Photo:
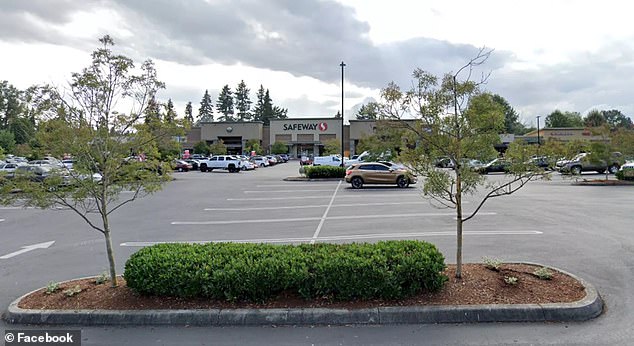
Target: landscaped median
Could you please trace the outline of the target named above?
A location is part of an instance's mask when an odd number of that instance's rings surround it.
[[[125,278],[118,287],[112,288],[100,278],[87,278],[56,284],[31,292],[12,303],[4,318],[11,323],[103,325],[112,324],[250,325],[377,324],[410,323],[443,323],[497,321],[578,321],[594,318],[602,312],[603,303],[595,289],[584,281],[561,271],[532,264],[518,264],[495,262],[464,265],[462,279],[454,278],[455,266],[445,266],[442,254],[431,244],[419,241],[388,241],[372,244],[321,244],[285,245],[218,243],[208,244],[162,244],[145,248],[132,255],[126,264]]]

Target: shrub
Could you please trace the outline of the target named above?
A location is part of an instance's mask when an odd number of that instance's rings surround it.
[[[618,180],[634,180],[634,169],[630,168],[626,169],[617,171],[615,175]]]
[[[101,274],[95,278],[95,284],[98,285],[104,284],[104,283],[108,281],[109,277],[107,272],[102,272],[102,274]]]
[[[505,276],[504,279],[505,283],[509,285],[513,285],[513,286],[518,284],[519,282],[518,278],[513,276]]]
[[[312,179],[315,178],[344,178],[346,170],[344,167],[324,166],[309,166],[305,168],[305,172],[306,176]]]
[[[503,262],[499,259],[495,258],[482,257],[484,258],[482,260],[485,265],[486,268],[495,271],[500,271],[500,267]]]
[[[79,285],[77,285],[73,287],[65,290],[63,291],[64,295],[68,297],[72,297],[78,294],[83,291]]]
[[[442,273],[445,267],[444,258],[434,245],[419,241],[387,241],[374,244],[323,244],[283,245],[224,243],[200,244],[159,244],[139,250],[126,262],[124,276],[128,286],[140,294],[164,296],[191,297],[201,297],[233,301],[264,301],[284,291],[294,292],[307,299],[325,297],[335,300],[374,299],[398,299],[424,291],[439,290],[447,279]]]
[[[552,277],[553,273],[547,268],[546,267],[542,267],[538,269],[536,269],[532,274],[542,280],[548,280],[552,279]]]
[[[51,281],[47,284],[45,293],[47,294],[51,294],[55,292],[59,289],[59,283],[52,281]]]

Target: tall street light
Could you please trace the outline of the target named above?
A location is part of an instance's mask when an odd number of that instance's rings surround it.
[[[537,151],[539,155],[540,141],[540,124],[539,122],[540,116],[536,116],[537,120],[537,137],[538,147]]]
[[[341,166],[345,168],[344,157],[344,67],[347,65],[342,61],[340,65],[341,69]]]

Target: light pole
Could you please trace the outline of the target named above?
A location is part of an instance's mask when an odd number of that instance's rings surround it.
[[[347,65],[342,61],[340,65],[341,69],[341,166],[345,168],[344,157],[344,67]]]
[[[540,124],[539,120],[541,116],[536,116],[537,120],[537,134],[538,148],[540,145]]]

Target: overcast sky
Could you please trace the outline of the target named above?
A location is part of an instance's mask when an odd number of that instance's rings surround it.
[[[634,114],[634,33],[629,2],[614,0],[592,1],[534,0],[530,1],[372,0],[62,0],[0,0],[0,78],[20,88],[43,83],[64,84],[74,72],[87,65],[101,35],[110,34],[116,41],[115,50],[129,56],[139,63],[147,58],[155,60],[160,79],[168,86],[158,97],[164,101],[171,97],[182,116],[186,101],[193,101],[195,112],[206,88],[215,100],[220,89],[227,83],[233,89],[243,79],[252,92],[251,99],[261,84],[270,90],[274,103],[289,110],[289,117],[333,116],[341,108],[340,61],[345,61],[345,118],[355,117],[352,108],[372,98],[378,99],[379,91],[392,80],[405,89],[411,84],[411,72],[417,67],[438,74],[457,70],[483,46],[496,49],[484,68],[492,73],[485,89],[504,96],[520,114],[526,125],[534,125],[536,115],[546,115],[555,109],[580,112],[584,115],[591,109],[619,109],[631,118]]]

